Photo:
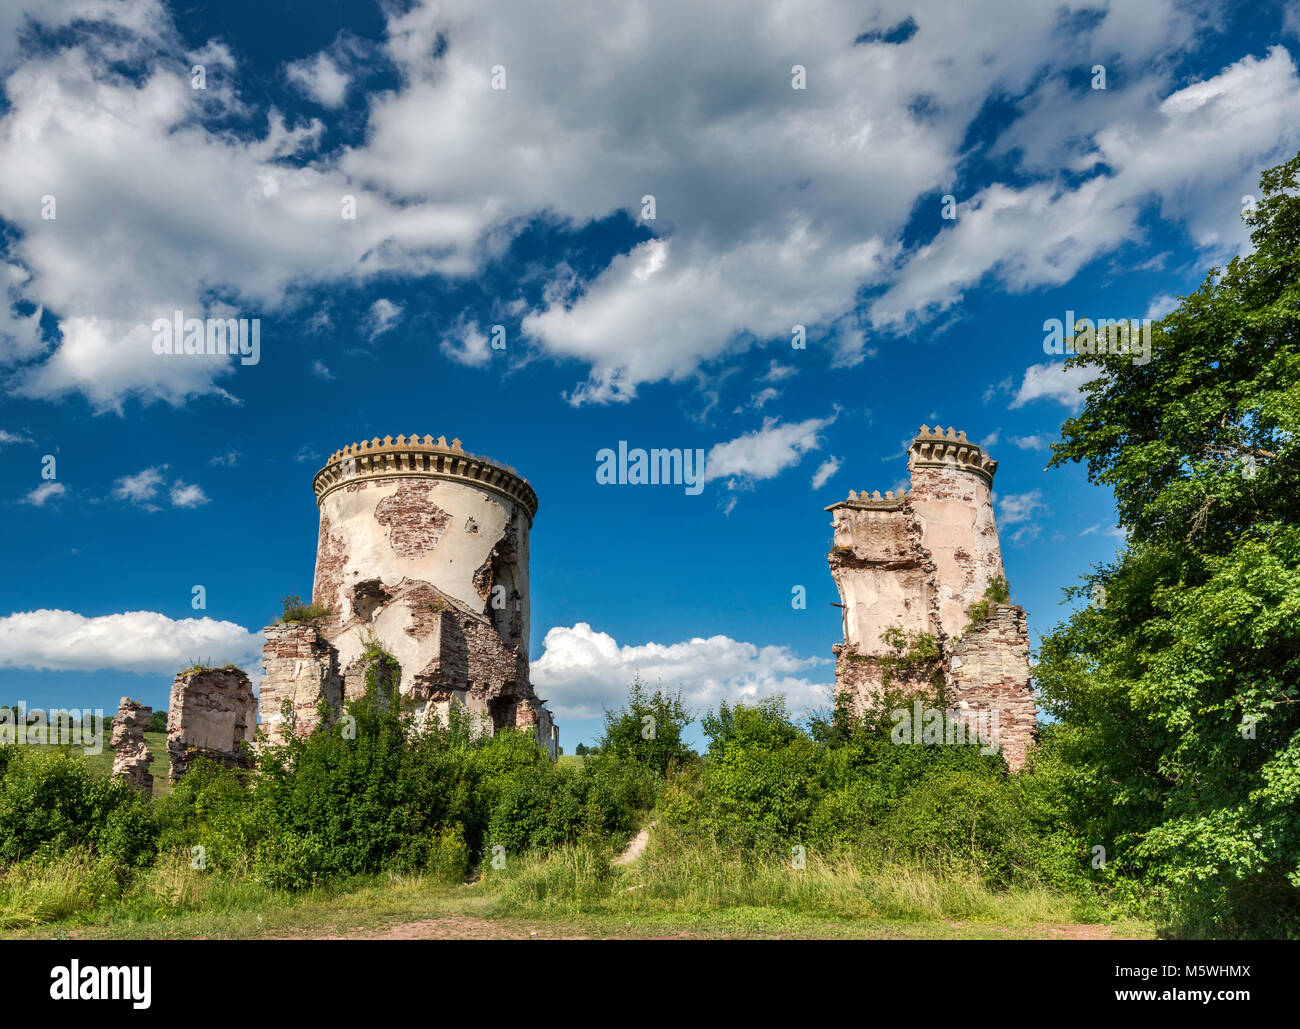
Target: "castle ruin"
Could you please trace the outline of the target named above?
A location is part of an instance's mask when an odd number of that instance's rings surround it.
[[[282,623],[267,628],[260,701],[262,723],[273,739],[285,733],[281,706],[288,700],[295,732],[306,732],[317,723],[322,700],[327,711],[364,693],[369,641],[378,640],[393,655],[400,670],[399,693],[413,702],[418,722],[435,716],[446,723],[452,704],[470,713],[484,733],[507,728],[531,728],[552,758],[558,754],[558,728],[529,683],[529,532],[539,504],[535,491],[515,470],[463,451],[461,441],[427,436],[377,438],[335,451],[313,481],[320,518],[312,601],[329,612],[315,623]]]
[[[135,701],[128,697],[121,697],[118,713],[113,722],[111,744],[115,753],[112,771],[113,777],[122,777],[134,788],[147,795],[152,795],[154,779],[149,770],[152,757],[145,740],[144,734],[152,719],[152,708]]]
[[[251,745],[257,728],[257,703],[248,675],[235,665],[220,667],[196,667],[176,674],[171,690],[166,724],[170,782],[175,783],[183,777],[197,758],[205,757],[229,768],[249,768],[252,763]]]
[[[1024,610],[1005,601],[986,599],[985,591],[1005,577],[990,491],[997,464],[962,433],[924,426],[908,448],[910,490],[849,494],[848,499],[825,508],[833,517],[834,537],[828,560],[842,601],[844,644],[836,644],[836,700],[855,716],[886,689],[919,692],[941,682],[957,716],[969,724],[994,727],[993,738],[1012,770],[1020,767],[1036,731],[1036,710],[1030,684],[1028,635]],[[937,651],[921,659],[899,661],[899,641],[932,637]]]

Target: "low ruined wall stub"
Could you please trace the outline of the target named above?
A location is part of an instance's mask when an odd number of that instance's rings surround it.
[[[394,660],[387,660],[370,655],[362,655],[350,663],[343,673],[343,702],[348,703],[363,699],[373,683],[376,697],[382,702],[385,698],[395,698],[399,695],[402,672],[400,665]]]
[[[211,668],[180,673],[174,678],[169,705],[167,729],[171,779],[174,783],[183,776],[197,757],[207,757],[229,767],[247,767],[250,760],[245,743],[251,744],[256,730],[257,702],[246,674],[238,668]]]
[[[1014,605],[996,605],[986,621],[969,627],[965,634],[951,646],[948,661],[948,675],[954,700],[960,705],[979,711],[998,712],[998,740],[1008,766],[1014,770],[1023,766],[1028,747],[1037,739],[1037,709],[1030,683],[1029,646],[1026,618],[1023,609]]]
[[[113,776],[124,778],[129,784],[147,795],[152,795],[154,778],[149,771],[152,756],[145,742],[144,734],[152,718],[152,708],[138,703],[127,697],[122,697],[113,725],[111,744],[114,750]]]
[[[835,693],[837,705],[842,706],[852,718],[859,718],[878,705],[885,695],[902,699],[914,696],[934,697],[942,682],[942,662],[938,659],[900,661],[895,658],[863,653],[853,647],[840,644],[833,648],[836,658],[836,682]]]
[[[282,708],[286,700],[291,704],[294,732],[301,735],[311,732],[320,721],[319,708],[322,701],[332,710],[337,710],[343,697],[343,687],[336,650],[328,641],[320,625],[304,622],[274,624],[264,629],[263,670],[259,701],[262,728],[272,743],[284,742],[285,730]]]

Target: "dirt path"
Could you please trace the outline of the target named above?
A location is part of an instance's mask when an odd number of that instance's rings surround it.
[[[460,916],[417,920],[379,928],[336,932],[326,932],[276,937],[282,939],[359,939],[392,940],[447,939],[516,939],[581,940],[598,938],[641,939],[702,939],[704,934],[684,931],[673,933],[638,933],[633,931],[621,932],[604,933],[594,936],[570,925],[489,920]]]
[[[650,831],[656,823],[652,822],[637,833],[623,853],[612,861],[612,865],[624,865],[632,863],[643,854],[648,845]]]
[[[362,939],[385,940],[459,939],[470,940],[505,939],[572,940],[601,939],[654,939],[658,940],[728,938],[732,933],[704,931],[637,931],[631,922],[604,932],[591,933],[588,928],[558,923],[482,919],[464,916],[450,916],[399,923],[383,927],[333,931],[327,927],[325,931],[274,937],[282,939]],[[1105,925],[1081,924],[1036,925],[1031,936],[1024,927],[988,926],[983,938],[1027,938],[1104,940],[1124,938]],[[865,939],[894,937],[886,933],[842,936],[828,933],[827,938]],[[949,921],[951,927],[962,927],[970,923]],[[759,933],[757,938],[782,938]],[[827,923],[832,927],[840,928],[840,923]]]

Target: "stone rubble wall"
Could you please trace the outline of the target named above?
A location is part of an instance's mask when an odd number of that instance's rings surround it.
[[[961,705],[979,713],[997,712],[998,740],[1008,765],[1014,769],[1023,766],[1028,745],[1037,739],[1037,720],[1034,699],[1027,686],[1030,677],[1028,632],[1025,612],[1018,605],[1002,604],[996,606],[986,620],[969,628],[963,636],[949,647],[949,682]]]
[[[282,711],[285,700],[291,705],[290,723],[297,735],[309,734],[320,722],[319,708],[322,702],[331,710],[337,710],[343,697],[343,679],[339,672],[337,652],[325,637],[320,627],[312,623],[290,622],[268,626],[264,629],[263,674],[260,689],[261,726],[271,743],[283,743],[289,732]]]
[[[197,758],[206,757],[228,768],[242,768],[251,766],[251,752],[244,744],[252,744],[257,725],[257,701],[247,675],[237,667],[189,670],[178,674],[173,681],[169,705],[167,727],[170,780],[174,783],[183,777]]]
[[[148,768],[153,757],[145,742],[144,734],[152,718],[152,708],[138,703],[127,697],[122,697],[117,715],[113,723],[111,743],[115,752],[112,775],[124,778],[131,786],[147,795],[152,795],[154,779]]]

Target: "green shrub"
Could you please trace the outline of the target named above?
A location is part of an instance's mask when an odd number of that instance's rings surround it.
[[[129,867],[148,860],[156,833],[148,802],[120,779],[109,779],[91,772],[82,756],[66,754],[55,748],[35,746],[0,746],[4,759],[0,783],[0,864],[32,857],[53,857],[83,846],[107,854]]]
[[[645,764],[660,775],[666,774],[669,768],[689,761],[695,756],[682,740],[684,730],[692,721],[681,700],[681,693],[670,694],[660,687],[652,693],[643,685],[638,675],[630,686],[627,705],[615,711],[606,710],[604,714],[604,735],[597,748],[598,752],[620,760]]]

